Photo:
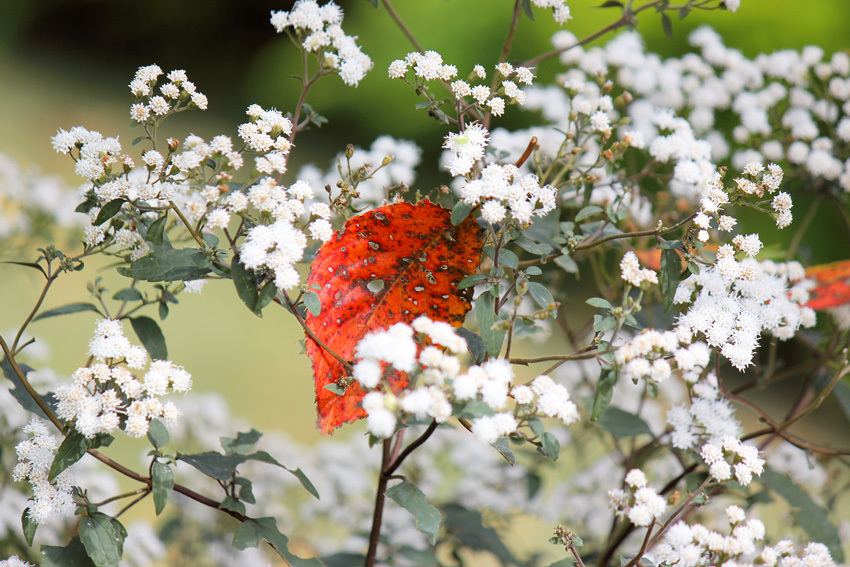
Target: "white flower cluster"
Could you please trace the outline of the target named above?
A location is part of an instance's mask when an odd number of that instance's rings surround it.
[[[566,389],[547,376],[540,376],[529,384],[512,387],[514,375],[510,363],[503,359],[494,359],[479,365],[472,365],[463,372],[458,356],[467,349],[466,343],[448,323],[431,320],[423,316],[413,321],[411,326],[399,322],[386,330],[369,333],[358,343],[356,351],[359,359],[354,368],[354,377],[364,389],[370,390],[363,399],[363,406],[367,413],[369,430],[378,437],[389,437],[394,431],[401,414],[431,418],[444,423],[451,415],[452,402],[482,402],[496,413],[472,419],[472,431],[479,440],[488,444],[515,432],[522,423],[518,416],[538,415],[557,418],[567,425],[578,420],[578,412]],[[392,368],[409,373],[412,383],[417,375],[421,377],[423,385],[397,395],[382,389],[381,378]],[[413,335],[418,334],[430,344],[419,350]],[[515,411],[505,411],[511,396],[517,403]]]
[[[835,564],[827,547],[820,543],[808,543],[799,556],[795,556],[794,544],[788,540],[783,540],[772,546],[765,545],[760,551],[755,543],[765,538],[765,527],[761,521],[755,518],[747,519],[743,509],[735,505],[729,505],[726,510],[726,515],[731,528],[731,533],[727,535],[707,528],[701,524],[689,525],[682,521],[675,524],[665,533],[664,541],[654,549],[651,558],[659,563],[683,566],[712,565],[719,554],[727,558],[723,565],[746,566],[757,564],[772,567],[805,567],[809,566],[834,567]],[[757,556],[754,562],[744,560],[745,556]]]
[[[680,331],[659,331],[648,328],[620,347],[615,354],[615,360],[620,367],[621,375],[634,381],[643,378],[659,384],[671,375],[674,363],[687,382],[695,382],[709,362],[711,353],[706,344],[700,341],[693,341],[690,333]]]
[[[121,429],[134,438],[147,435],[150,419],[162,418],[171,425],[180,417],[180,410],[170,401],[163,403],[158,399],[171,391],[180,393],[189,391],[192,384],[190,373],[166,360],[154,360],[140,380],[131,370],[142,370],[149,360],[144,348],[132,344],[124,335],[120,321],[106,319],[98,322],[88,351],[94,360],[93,364],[74,371],[72,383],[60,385],[56,390],[57,414],[62,419],[73,423],[75,429],[88,438]]]
[[[112,166],[117,165],[131,167],[135,165],[133,160],[128,156],[123,155],[121,145],[117,137],[104,137],[101,133],[78,126],[68,131],[61,129],[51,140],[54,149],[59,153],[68,154],[76,158],[75,173],[89,181],[100,181],[109,175]],[[74,149],[78,149],[78,155],[73,154]]]
[[[347,36],[341,26],[344,17],[343,10],[333,2],[328,2],[320,7],[315,0],[297,0],[290,11],[272,11],[271,16],[271,23],[279,34],[290,27],[301,41],[304,50],[317,53],[321,58],[322,63],[326,68],[335,70],[347,85],[356,87],[373,65],[372,60],[362,52],[356,41],[356,36]]]
[[[672,427],[671,436],[672,447],[683,450],[691,449],[701,442],[719,442],[727,438],[739,438],[742,429],[727,398],[719,393],[717,378],[713,372],[709,372],[705,378],[692,385],[690,403],[674,406],[667,412],[667,423]]]
[[[608,492],[610,504],[617,512],[617,514],[626,516],[633,525],[641,527],[648,526],[662,516],[666,510],[667,504],[663,496],[659,495],[648,483],[645,473],[639,469],[632,469],[626,474],[625,483],[630,488],[628,492],[622,489],[613,489]]]
[[[136,100],[130,110],[131,117],[135,122],[142,123],[154,122],[158,118],[181,109],[181,103],[185,103],[183,107],[195,107],[205,111],[208,106],[208,98],[203,94],[198,92],[193,82],[189,81],[185,70],[174,70],[165,75],[170,82],[160,85],[160,95],[155,94],[155,89],[159,76],[163,73],[160,67],[156,65],[149,65],[138,69],[129,86]]]
[[[85,223],[85,216],[73,212],[78,201],[75,191],[65,186],[57,177],[47,176],[34,169],[24,171],[16,160],[0,152],[0,239],[4,239],[36,230],[46,224],[50,227],[78,227]]]
[[[0,567],[36,567],[31,564],[27,562],[20,559],[17,555],[14,555],[5,560],[0,560]]]
[[[66,469],[52,481],[48,481],[49,472],[58,448],[56,440],[48,431],[47,424],[38,418],[33,418],[22,430],[29,435],[29,439],[20,442],[16,447],[18,462],[13,471],[13,481],[18,482],[28,480],[33,488],[32,503],[29,507],[28,516],[30,520],[38,524],[44,523],[54,516],[63,517],[73,515],[75,506],[71,493],[75,481],[70,469]]]
[[[517,166],[511,165],[488,164],[477,179],[463,180],[458,190],[461,200],[471,205],[481,205],[481,216],[486,222],[493,224],[504,221],[508,217],[521,224],[530,224],[533,217],[543,217],[556,208],[557,200],[557,190],[550,185],[540,186],[539,178],[533,174],[521,174]]]
[[[403,78],[411,68],[416,76],[426,81],[439,79],[444,81],[448,81],[454,78],[457,74],[457,66],[444,64],[442,57],[438,52],[430,50],[423,53],[415,52],[408,53],[405,59],[394,60],[390,65],[388,69],[389,78]]]
[[[262,212],[270,213],[274,220],[271,224],[254,226],[248,232],[247,237],[240,249],[240,258],[245,267],[256,270],[265,267],[274,273],[276,287],[282,291],[299,285],[301,277],[293,265],[302,260],[307,243],[307,235],[294,224],[306,213],[305,201],[314,198],[314,192],[310,184],[302,180],[297,181],[287,188],[279,185],[272,177],[264,177],[250,189],[247,195],[237,192],[230,196],[230,207],[235,211],[245,209],[249,203]],[[312,238],[325,242],[331,238],[333,230],[329,220],[332,212],[325,203],[315,203],[310,210],[310,215],[316,217],[308,226]]]
[[[654,284],[658,283],[657,273],[650,269],[641,269],[638,258],[633,251],[628,251],[623,257],[620,262],[621,276],[623,280],[636,287],[640,287],[644,281]]]
[[[476,123],[468,125],[461,133],[450,133],[446,136],[443,148],[449,150],[453,155],[447,160],[446,167],[453,177],[469,174],[473,169],[477,161],[483,158],[488,142],[489,133],[487,129]]]
[[[562,24],[572,19],[572,16],[565,0],[532,0],[532,2],[535,6],[545,8],[552,8],[555,22]]]
[[[805,272],[798,262],[779,264],[769,261],[758,262],[750,257],[736,262],[731,246],[725,245],[719,249],[717,263],[680,283],[674,302],[691,304],[687,312],[679,318],[677,326],[694,334],[700,333],[711,347],[717,348],[737,369],[742,370],[751,364],[760,334],[766,331],[781,340],[791,339],[800,327],[812,327],[815,323],[815,312],[807,307],[802,307],[809,299],[808,288],[810,283],[805,280]],[[744,241],[740,246],[747,252],[748,244]]]
[[[705,444],[701,447],[700,454],[703,460],[709,467],[709,476],[719,482],[724,482],[732,479],[734,471],[735,480],[741,485],[746,486],[752,481],[753,475],[760,476],[764,469],[764,460],[759,457],[759,451],[757,447],[745,444],[736,437],[728,436],[723,438],[720,442],[714,441]],[[731,458],[731,464],[727,459]]]
[[[241,124],[238,128],[238,133],[249,150],[265,154],[255,158],[255,167],[261,173],[270,174],[275,173],[284,174],[287,170],[287,161],[292,145],[289,139],[293,131],[292,121],[276,109],[265,110],[256,103],[248,107],[246,114],[251,118],[249,122]]]
[[[349,159],[343,153],[339,153],[332,161],[332,165],[326,173],[314,165],[306,165],[298,174],[299,179],[305,180],[315,187],[335,186],[340,179],[340,167],[344,172],[348,164],[353,172],[364,167],[368,177],[359,181],[356,190],[359,196],[354,203],[380,203],[387,198],[389,188],[401,185],[411,186],[415,179],[415,168],[420,164],[422,151],[413,141],[397,139],[384,135],[375,139],[369,149],[355,147]],[[390,163],[379,168],[388,156],[393,157]]]

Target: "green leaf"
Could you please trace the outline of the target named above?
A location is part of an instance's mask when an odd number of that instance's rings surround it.
[[[594,323],[593,328],[595,332],[605,333],[616,328],[617,324],[616,319],[612,316],[608,315],[604,316],[597,314],[594,317]]]
[[[442,517],[436,507],[428,503],[424,493],[416,486],[404,480],[402,483],[391,487],[386,490],[386,495],[413,515],[416,527],[419,531],[426,535],[431,545],[435,545]]]
[[[522,4],[523,10],[529,19],[533,21],[535,20],[531,4],[531,0],[522,0]]]
[[[293,470],[286,467],[284,467],[287,471],[294,475],[300,482],[303,488],[304,488],[312,495],[317,499],[320,499],[319,493],[315,487],[303,471],[299,468]]]
[[[661,21],[663,30],[669,41],[673,41],[673,32],[672,23],[669,15],[662,11],[661,16]]]
[[[576,564],[573,559],[568,557],[566,557],[550,564],[546,567],[572,567]]]
[[[466,419],[470,420],[485,416],[495,415],[495,410],[482,401],[473,400],[466,403],[460,408],[460,410],[454,413],[455,417],[462,419]]]
[[[599,8],[603,8],[614,7],[623,8],[623,6],[622,2],[615,0],[607,0],[600,5]]]
[[[579,268],[575,261],[568,255],[564,254],[555,258],[554,261],[561,268],[568,273],[576,274],[579,273]]]
[[[593,403],[590,420],[597,421],[605,412],[609,407],[613,393],[613,388],[617,379],[617,373],[610,371],[600,376],[594,395]]]
[[[661,268],[660,272],[661,278],[661,290],[664,302],[664,312],[668,311],[672,306],[675,295],[679,282],[681,271],[681,262],[679,254],[675,250],[669,249],[663,249],[661,257]]]
[[[48,475],[48,480],[52,481],[67,468],[80,460],[85,455],[87,448],[86,438],[79,432],[73,428],[68,434],[61,444],[55,456]]]
[[[165,230],[167,224],[168,216],[167,212],[157,219],[148,227],[145,240],[156,246],[162,246],[164,242]]]
[[[4,261],[0,262],[1,263],[12,264],[21,266],[30,267],[39,271],[47,278],[47,275],[43,268],[39,264],[31,262]]]
[[[212,271],[208,260],[201,250],[192,248],[176,249],[157,247],[154,252],[132,263],[130,267],[122,267],[117,270],[120,274],[130,278],[153,282],[166,281],[186,281],[199,279]]]
[[[559,442],[555,436],[548,432],[544,432],[541,438],[542,445],[541,449],[543,454],[549,457],[552,461],[556,461],[559,458],[560,446]]]
[[[305,306],[308,310],[313,316],[319,316],[321,313],[321,304],[319,296],[315,291],[309,291],[304,294],[302,298]]]
[[[528,424],[534,434],[539,437],[545,432],[545,428],[542,419],[536,416],[533,416],[528,419]]]
[[[844,556],[841,541],[837,530],[829,519],[827,510],[816,503],[808,492],[795,483],[788,475],[778,472],[770,467],[766,467],[759,479],[762,483],[777,493],[787,501],[792,510],[792,515],[809,537],[810,541],[822,543],[828,547],[833,559],[837,563],[844,563]]]
[[[508,249],[502,248],[499,252],[499,265],[512,269],[518,269],[519,265],[519,260],[516,254]]]
[[[263,309],[273,300],[277,293],[277,289],[273,281],[268,281],[262,288],[258,296],[254,311],[260,317]]]
[[[543,273],[541,269],[537,266],[528,266],[525,271],[527,275],[532,276],[540,275]]]
[[[219,508],[236,512],[240,514],[245,515],[247,511],[245,504],[236,498],[232,496],[228,495],[222,501],[219,506]]]
[[[323,557],[322,560],[327,567],[360,567],[364,565],[365,560],[365,556],[361,554],[341,552],[342,553],[335,553],[331,555]],[[432,565],[424,565],[420,562],[413,562],[414,565],[419,565],[423,567],[436,567]]]
[[[607,431],[618,438],[626,438],[633,437],[640,434],[652,434],[651,430],[646,422],[640,417],[634,414],[613,406],[609,406],[603,415],[599,418],[598,423]]]
[[[575,218],[575,222],[578,222],[599,213],[604,212],[604,208],[594,205],[589,205],[589,206],[582,208],[577,214]]]
[[[176,458],[185,462],[198,470],[204,474],[218,480],[227,481],[236,473],[236,468],[247,459],[244,455],[226,455],[213,451],[201,453],[189,455],[178,453]]]
[[[29,546],[32,546],[35,535],[39,524],[31,520],[29,516],[29,508],[26,508],[23,512],[21,519],[22,531]]]
[[[156,515],[161,514],[166,505],[174,486],[174,471],[170,465],[157,460],[153,462],[152,473],[152,494],[155,506],[155,511]]]
[[[487,276],[484,274],[473,274],[468,276],[459,282],[458,286],[458,290],[466,289],[486,280]]]
[[[43,419],[50,420],[26,389],[12,367],[8,359],[4,357],[0,362],[0,366],[5,377],[15,385],[9,392],[18,402],[24,409],[41,417]],[[51,393],[40,396],[47,406],[55,412],[56,404],[55,396]],[[34,369],[24,364],[19,364],[19,367],[25,376]]]
[[[94,227],[102,224],[116,215],[120,210],[124,202],[124,199],[119,198],[108,202],[101,208],[95,220],[92,224]]]
[[[522,249],[532,254],[543,256],[547,254],[552,250],[552,246],[548,244],[536,242],[529,237],[523,234],[514,242]]]
[[[453,226],[457,226],[461,224],[466,218],[472,210],[473,210],[474,206],[465,202],[459,201],[453,208],[451,214],[451,221]]]
[[[250,547],[257,547],[262,539],[271,544],[292,567],[324,567],[323,563],[317,558],[304,559],[291,553],[288,548],[288,538],[278,530],[275,519],[271,517],[266,517],[255,519],[250,519],[243,522],[235,531],[232,544],[235,549],[241,550]]]
[[[37,321],[42,319],[85,311],[91,311],[103,316],[96,306],[90,303],[84,302],[75,302],[45,311],[41,313],[32,320]]]
[[[541,308],[545,308],[554,303],[554,298],[547,288],[541,284],[536,282],[529,282],[529,292],[534,300]]]
[[[165,360],[168,358],[167,353],[167,349],[164,336],[158,324],[151,318],[144,316],[138,316],[140,317],[130,318],[132,328],[152,359],[157,360]]]
[[[508,462],[509,464],[514,465],[516,464],[516,457],[510,447],[507,437],[502,437],[490,445],[497,450]]]
[[[153,446],[158,449],[164,447],[170,440],[170,435],[167,429],[163,423],[157,419],[152,419],[149,424],[149,427],[147,437]]]
[[[263,434],[253,427],[249,432],[238,432],[236,438],[221,437],[220,442],[226,454],[239,454],[243,455],[252,450]]]
[[[584,302],[594,307],[600,308],[602,309],[611,310],[613,307],[610,302],[602,298],[598,297],[594,297],[589,299]]]
[[[112,297],[113,300],[122,301],[142,301],[143,297],[142,293],[138,290],[134,288],[124,288],[114,293]]]
[[[86,549],[80,540],[79,536],[74,536],[66,547],[50,546],[42,546],[41,551],[41,567],[95,567],[88,555]]]
[[[486,355],[486,351],[483,340],[481,336],[465,328],[462,327],[457,330],[457,334],[466,340],[469,351],[475,364],[480,364],[483,362]]]
[[[83,518],[79,525],[79,535],[88,555],[96,567],[117,567],[121,559],[121,551],[119,547],[119,541],[123,546],[123,538],[117,533],[110,517],[102,513],[96,512],[91,515]]]
[[[505,331],[491,329],[497,320],[494,311],[494,297],[488,293],[484,293],[475,300],[475,313],[479,328],[480,333],[487,353],[491,356],[497,356],[501,350],[505,335]]]
[[[484,525],[481,513],[456,504],[450,504],[441,507],[444,519],[445,531],[460,542],[462,546],[475,551],[486,551],[495,555],[503,565],[517,565],[518,563],[516,559],[500,538],[498,532]]]
[[[246,269],[242,263],[234,257],[231,266],[231,277],[239,297],[246,306],[253,312],[255,311],[259,293],[255,281],[255,275],[253,270]]]

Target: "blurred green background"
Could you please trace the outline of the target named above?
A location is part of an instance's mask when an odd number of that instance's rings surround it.
[[[297,69],[297,50],[269,24],[269,10],[290,9],[289,2],[210,0],[149,0],[145,2],[117,2],[113,0],[1,0],[0,17],[0,151],[17,158],[23,166],[62,176],[70,186],[78,185],[71,160],[52,151],[49,138],[59,129],[79,125],[120,137],[127,149],[137,134],[130,129],[128,84],[138,66],[158,63],[165,71],[182,67],[210,101],[209,111],[184,113],[166,124],[167,134],[180,138],[191,132],[206,137],[222,133],[234,136],[249,103],[290,111],[300,89],[290,75]],[[223,391],[236,415],[248,416],[259,429],[285,429],[307,443],[316,440],[310,361],[300,353],[301,328],[280,309],[269,309],[264,319],[256,319],[240,304],[229,282],[213,282],[199,296],[185,295],[162,325],[168,341],[170,358],[193,373],[197,391]],[[434,165],[445,129],[412,107],[417,100],[406,86],[385,76],[388,63],[413,49],[382,8],[376,10],[367,0],[340,2],[346,13],[344,30],[359,37],[359,42],[376,64],[357,89],[347,88],[334,76],[319,83],[308,102],[329,120],[327,127],[300,135],[291,170],[297,172],[299,163],[314,162],[323,167],[349,143],[366,146],[380,134],[413,139],[424,149],[423,185],[443,182]],[[674,41],[667,40],[656,13],[643,13],[640,28],[650,49],[671,56],[687,51],[687,33],[705,22],[717,28],[728,43],[752,57],[759,52],[817,44],[830,53],[846,46],[846,24],[850,19],[850,1],[820,0],[803,4],[797,0],[743,0],[739,12],[696,12],[683,22],[674,20]],[[426,49],[436,49],[464,75],[476,63],[492,66],[510,20],[512,2],[505,0],[398,0],[395,7]],[[84,363],[91,328],[90,314],[78,314],[34,324],[30,330],[50,345],[53,355],[46,363],[65,376]],[[17,327],[31,308],[41,286],[36,272],[6,265],[0,268],[0,333]],[[536,24],[523,17],[512,58],[520,59],[550,49],[548,39],[557,28],[545,10],[535,10]],[[594,7],[602,2],[570,1],[574,19],[563,27],[581,38],[619,17],[616,10]],[[86,298],[85,283],[97,276],[93,270],[61,279],[46,303],[47,308]],[[518,125],[530,116],[511,110],[500,125]],[[542,78],[553,75],[559,65],[550,60],[537,71]],[[124,286],[105,271],[106,284],[114,291]]]

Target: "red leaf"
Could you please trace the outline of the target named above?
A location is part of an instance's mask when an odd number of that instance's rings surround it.
[[[321,315],[307,317],[307,325],[316,336],[343,359],[352,361],[355,346],[366,333],[386,328],[397,322],[409,323],[422,314],[460,327],[470,307],[471,290],[457,291],[457,283],[476,271],[481,261],[482,241],[478,224],[471,216],[458,226],[452,226],[450,211],[426,200],[417,204],[399,203],[378,208],[352,218],[321,247],[313,263],[307,283],[320,286]],[[343,365],[308,336],[305,349],[313,362],[319,427],[323,433],[330,433],[341,424],[366,417],[359,405],[364,393],[356,383],[350,385],[342,397],[324,387],[348,375]],[[391,381],[391,389],[398,391],[407,385],[407,376],[399,372]]]
[[[813,309],[819,310],[842,305],[850,302],[850,260],[810,267],[806,269],[806,277],[814,280],[819,284],[809,292],[812,299],[805,305]]]

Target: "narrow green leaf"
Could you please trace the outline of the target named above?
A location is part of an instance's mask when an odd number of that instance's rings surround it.
[[[579,268],[575,261],[568,255],[564,254],[555,258],[554,262],[565,271],[568,273],[576,274],[579,273]]]
[[[42,546],[41,551],[41,567],[95,567],[88,555],[86,549],[80,540],[79,536],[74,536],[66,547],[50,546]]]
[[[516,254],[508,249],[502,248],[499,253],[499,265],[512,269],[518,269],[519,265],[519,260]]]
[[[542,445],[542,450],[545,455],[549,457],[552,461],[556,461],[559,458],[560,446],[559,442],[555,436],[549,432],[545,432],[541,437]]]
[[[521,235],[515,242],[522,249],[532,254],[543,256],[551,252],[552,246],[545,243],[539,243],[533,240],[529,237],[525,235]]]
[[[39,405],[33,399],[12,367],[8,359],[4,357],[0,362],[0,368],[2,368],[3,374],[14,386],[9,392],[25,410],[35,414],[45,420],[49,419]],[[56,397],[51,393],[40,396],[47,406],[55,411],[56,407]],[[18,366],[25,376],[34,369],[24,364],[19,364]]]
[[[584,302],[594,307],[605,309],[609,310],[613,308],[610,302],[602,298],[598,297],[594,297],[589,299]]]
[[[37,321],[42,319],[85,311],[91,311],[103,316],[95,305],[85,302],[75,302],[45,311],[41,313],[32,320]]]
[[[497,356],[501,350],[505,335],[505,331],[491,329],[496,322],[496,317],[494,311],[494,298],[488,293],[484,293],[475,300],[475,313],[479,328],[480,333],[487,353],[491,356]]]
[[[235,531],[232,546],[240,550],[250,547],[257,547],[262,539],[271,544],[292,567],[324,567],[323,563],[317,558],[304,559],[293,554],[288,548],[288,538],[278,530],[275,518],[269,517],[250,519],[243,522]]]
[[[26,508],[23,512],[21,519],[22,531],[29,546],[32,546],[33,542],[38,526],[38,524],[30,519],[29,514],[30,509]]]
[[[104,514],[96,512],[82,519],[79,525],[79,535],[88,555],[96,567],[117,567],[121,558],[118,543],[120,535],[116,533],[110,517]]]
[[[157,219],[148,227],[145,240],[157,246],[162,246],[164,241],[165,231],[168,218],[168,214],[167,212]]]
[[[166,345],[164,336],[158,324],[151,318],[144,316],[138,316],[140,317],[130,318],[132,328],[152,359],[157,360],[165,360],[168,358]]]
[[[652,434],[648,424],[640,417],[634,414],[613,406],[609,406],[603,415],[599,418],[598,423],[607,431],[618,438],[626,438],[633,437],[640,434]]]
[[[153,253],[133,262],[130,267],[122,267],[117,270],[120,274],[130,278],[153,282],[166,281],[187,281],[201,278],[212,271],[209,261],[201,250],[192,248],[176,249],[161,247],[155,249]]]
[[[4,261],[2,263],[18,265],[31,268],[36,269],[42,273],[46,277],[47,275],[43,268],[39,264],[31,262]]]
[[[607,0],[600,5],[599,8],[605,8],[614,7],[623,8],[623,3],[616,0]]]
[[[502,437],[490,445],[497,450],[507,461],[512,466],[516,464],[516,457],[510,447],[510,443],[506,437]]]
[[[246,457],[242,455],[226,455],[213,451],[189,455],[178,453],[177,458],[185,462],[198,470],[204,474],[213,478],[224,481],[229,480],[235,473],[238,466],[246,460]]]
[[[66,469],[81,459],[86,452],[87,446],[85,437],[75,429],[72,429],[63,441],[58,449],[48,475],[48,480],[53,480]]]
[[[220,442],[226,454],[245,454],[252,450],[263,434],[253,427],[249,432],[238,432],[236,438],[221,437]]]
[[[484,525],[481,511],[471,510],[456,504],[450,504],[440,507],[444,517],[445,531],[460,542],[463,547],[478,551],[484,551],[494,554],[499,560],[502,565],[516,565],[520,564],[503,542],[498,533],[494,529]]]
[[[484,281],[488,278],[485,274],[473,274],[468,276],[459,282],[458,286],[458,290],[466,289]]]
[[[575,222],[579,222],[587,218],[600,213],[604,212],[604,208],[594,205],[589,205],[589,206],[582,208],[577,214],[575,218]]]
[[[617,379],[617,373],[609,371],[601,376],[596,386],[590,420],[597,421],[603,415],[610,405],[613,393],[613,388]]]
[[[523,10],[528,18],[533,21],[535,20],[534,13],[533,15],[532,5],[530,0],[522,0],[522,4]]]
[[[453,208],[451,214],[451,221],[454,226],[460,225],[466,218],[473,209],[473,205],[460,201]]]
[[[413,515],[417,529],[425,535],[433,546],[436,542],[442,516],[435,506],[428,503],[424,493],[414,484],[405,481],[400,484],[391,487],[386,490],[386,495]]]
[[[125,200],[120,198],[108,202],[101,208],[95,220],[92,224],[95,226],[102,224],[116,215],[120,210]]]
[[[457,330],[457,334],[466,340],[469,351],[475,364],[480,364],[483,362],[486,355],[486,351],[483,340],[481,336],[465,328],[462,327]]]
[[[554,298],[547,288],[541,284],[536,282],[529,282],[529,292],[534,300],[541,308],[545,308],[554,303]]]
[[[304,294],[302,298],[305,305],[309,312],[314,316],[319,316],[321,313],[321,304],[320,299],[318,295],[315,291],[309,291]]]
[[[165,507],[172,491],[175,482],[174,475],[174,470],[166,462],[154,461],[152,469],[152,494],[155,506],[155,511],[156,515],[160,515]]]
[[[669,41],[673,41],[673,33],[672,22],[668,14],[662,11],[661,16],[661,21],[663,30]]]
[[[681,262],[679,254],[675,250],[669,249],[662,250],[660,275],[662,279],[660,283],[664,306],[664,311],[667,312],[672,306],[675,295],[679,282],[681,271]]]
[[[159,419],[152,419],[149,424],[149,427],[147,437],[153,446],[158,449],[164,447],[170,440],[170,435],[164,424]]]
[[[811,541],[822,543],[828,547],[833,559],[837,563],[844,563],[844,556],[841,541],[838,531],[828,517],[828,511],[816,503],[808,492],[795,483],[788,475],[778,472],[770,467],[766,467],[759,479],[762,483],[777,493],[787,501],[792,510],[792,515],[809,537]]]
[[[139,301],[143,300],[143,296],[141,292],[134,288],[126,288],[119,290],[113,294],[112,299],[119,301]]]
[[[274,298],[277,293],[277,289],[273,281],[268,281],[262,288],[258,296],[254,311],[258,316],[262,316],[262,311]]]
[[[239,297],[252,313],[255,309],[258,297],[258,293],[253,270],[246,269],[242,263],[234,257],[231,266],[231,277]]]

